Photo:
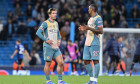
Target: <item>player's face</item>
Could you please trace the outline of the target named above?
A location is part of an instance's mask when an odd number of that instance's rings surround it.
[[[117,40],[120,42],[122,42],[122,37],[121,37]]]
[[[71,47],[72,43],[73,42],[68,41],[68,45],[70,45]]]
[[[55,20],[57,15],[57,11],[52,11],[50,15],[49,13],[50,18],[54,20]]]
[[[93,10],[92,7],[91,9],[89,5],[88,11],[91,16]]]
[[[122,37],[120,37],[120,42],[122,42]]]
[[[16,40],[16,44],[19,44],[18,40],[17,42]]]

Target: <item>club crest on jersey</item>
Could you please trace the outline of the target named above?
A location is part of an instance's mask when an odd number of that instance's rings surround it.
[[[50,59],[49,55],[48,57],[47,55],[47,59]]]

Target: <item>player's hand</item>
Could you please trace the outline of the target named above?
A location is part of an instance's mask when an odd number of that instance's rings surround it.
[[[29,55],[28,58],[30,61],[32,59]]]
[[[80,25],[79,28],[80,31],[85,31],[85,30],[84,26]]]
[[[71,61],[72,61],[72,58],[68,59]]]
[[[13,59],[13,56],[9,57],[12,59]]]
[[[79,63],[82,63],[82,60],[80,58]]]
[[[52,45],[53,43],[53,41],[51,40],[47,40],[46,43],[49,43],[47,44]]]
[[[84,29],[87,30],[89,30],[89,27],[86,25],[84,25]]]
[[[60,40],[57,40],[57,44],[59,48],[60,45]]]
[[[77,59],[73,61],[75,62],[75,63],[79,61]]]

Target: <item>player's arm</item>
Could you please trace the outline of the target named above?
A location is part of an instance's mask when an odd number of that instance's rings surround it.
[[[36,34],[38,37],[47,43],[51,45],[52,44],[52,40],[48,40],[48,38],[46,38],[43,36],[43,32],[47,27],[47,26],[46,22],[43,22],[37,31]]]
[[[17,48],[11,56],[11,60],[17,53],[18,51]]]
[[[60,46],[61,40],[61,34],[60,36],[59,25],[58,28],[58,37],[57,42],[58,46]]]
[[[125,56],[126,58],[127,56],[127,55],[123,48],[122,47],[122,51]]]
[[[30,61],[31,59],[31,58],[27,50],[24,50],[24,52],[27,56]]]
[[[94,29],[86,25],[82,26],[81,25],[79,26],[79,30],[83,31],[87,30],[91,30],[93,32],[97,34],[103,34],[103,22],[101,18],[102,17],[98,17],[96,21],[95,22],[96,27],[97,25],[97,29]]]
[[[103,53],[104,55],[106,51],[108,51],[111,46],[112,43],[111,40],[109,40],[106,45],[105,50],[104,48]]]

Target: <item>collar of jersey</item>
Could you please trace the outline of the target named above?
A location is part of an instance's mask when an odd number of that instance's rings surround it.
[[[99,14],[97,12],[93,17],[93,18]]]
[[[53,23],[55,22],[52,22],[48,17],[48,20],[49,22]]]

